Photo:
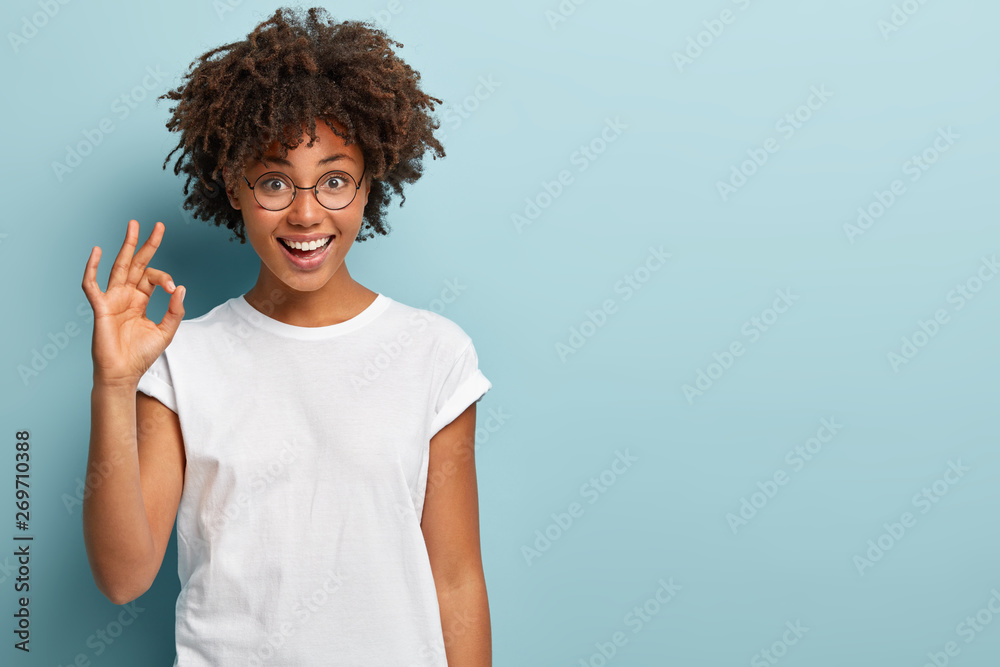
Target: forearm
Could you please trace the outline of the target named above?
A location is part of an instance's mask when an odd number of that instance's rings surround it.
[[[84,539],[91,569],[99,589],[114,601],[134,598],[145,582],[153,548],[152,535],[143,500],[139,471],[136,431],[136,407],[135,388],[127,386],[109,387],[96,381],[91,396],[91,435],[82,512]]]
[[[438,595],[448,667],[492,667],[491,629],[488,600],[485,581],[482,577],[474,577],[462,585],[451,587],[442,585],[438,590]]]

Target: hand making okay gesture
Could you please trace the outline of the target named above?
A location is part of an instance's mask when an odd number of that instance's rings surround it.
[[[82,287],[94,311],[94,328],[92,346],[95,384],[136,386],[140,378],[170,343],[184,315],[183,302],[185,287],[176,287],[168,273],[148,266],[161,241],[165,228],[162,222],[157,222],[150,236],[139,251],[135,252],[139,230],[138,222],[130,219],[124,243],[110,271],[107,290],[102,293],[95,278],[101,255],[100,247],[94,246],[86,265]],[[156,284],[171,294],[168,309],[158,325],[146,317],[146,309]]]

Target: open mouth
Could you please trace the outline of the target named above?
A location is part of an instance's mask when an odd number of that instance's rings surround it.
[[[279,240],[285,252],[296,264],[305,268],[309,268],[320,260],[327,252],[331,246],[331,241],[334,236],[328,236],[321,239],[305,243],[289,241],[280,237]]]

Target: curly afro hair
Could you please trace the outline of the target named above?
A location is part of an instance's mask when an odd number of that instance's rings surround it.
[[[305,14],[283,6],[248,35],[247,39],[213,49],[191,63],[183,84],[159,98],[177,100],[166,127],[181,134],[179,142],[164,160],[163,169],[177,150],[182,150],[174,167],[174,174],[186,173],[184,209],[193,211],[193,216],[229,228],[241,244],[247,242],[241,212],[228,205],[222,173],[241,175],[251,159],[260,159],[269,145],[279,141],[282,157],[301,142],[304,128],[314,142],[317,117],[349,144],[357,142],[364,157],[371,185],[357,242],[390,231],[384,216],[393,191],[404,201],[403,184],[415,182],[421,175],[423,154],[431,148],[434,159],[446,155],[434,132],[440,124],[430,113],[442,100],[427,95],[419,88],[420,75],[398,57],[392,47],[403,47],[371,23],[355,21],[333,22],[323,8],[312,8]],[[330,122],[342,124],[346,134]]]

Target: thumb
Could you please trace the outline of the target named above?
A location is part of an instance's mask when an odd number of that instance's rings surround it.
[[[183,300],[187,289],[183,286],[177,286],[170,298],[167,311],[157,326],[169,343],[172,339],[184,315]]]

